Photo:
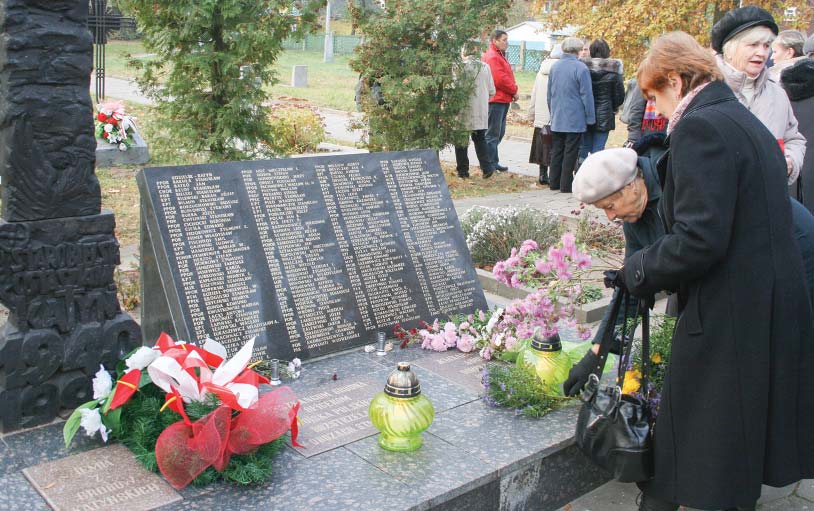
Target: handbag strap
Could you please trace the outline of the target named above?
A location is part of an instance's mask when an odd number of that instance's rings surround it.
[[[614,337],[614,325],[623,301],[627,295],[627,290],[616,289],[611,304],[611,313],[609,317],[609,324],[605,324],[605,329],[599,345],[599,350],[597,354],[599,358],[599,363],[591,373],[599,380],[601,377]]]
[[[648,307],[641,307],[641,300],[637,302],[635,318],[640,314],[642,319],[642,344],[641,357],[642,361],[640,385],[640,394],[646,398],[649,390],[650,356],[650,319]],[[621,389],[624,384],[626,370],[630,362],[632,354],[632,339],[625,348],[623,354],[620,358],[617,379],[617,384]],[[625,314],[625,323],[622,328],[622,338],[625,340],[627,319],[627,305],[626,303]],[[635,323],[631,329],[631,335],[636,327]]]

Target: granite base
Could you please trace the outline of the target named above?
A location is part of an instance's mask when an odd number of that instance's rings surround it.
[[[426,368],[438,366],[427,359],[444,355],[411,347],[378,357],[358,349],[305,363],[301,379],[288,383],[299,395],[349,384],[360,378],[380,378],[383,386],[387,374],[401,359],[411,361],[422,383],[422,390],[436,406],[436,419],[424,436],[424,446],[414,453],[394,453],[378,448],[375,433],[309,457],[288,446],[278,455],[273,476],[265,484],[245,487],[220,483],[201,488],[188,487],[180,491],[183,501],[158,508],[169,510],[248,509],[330,511],[340,510],[485,511],[554,510],[607,481],[609,476],[592,465],[575,447],[572,440],[579,403],[571,404],[537,420],[516,416],[513,410],[491,407],[464,381]],[[20,473],[23,468],[101,446],[101,442],[78,435],[70,452],[62,446],[61,421],[47,426],[0,437],[0,509],[47,509],[47,505]]]

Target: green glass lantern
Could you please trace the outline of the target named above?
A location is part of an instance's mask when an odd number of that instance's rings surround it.
[[[542,381],[555,392],[562,393],[561,385],[568,378],[568,374],[572,366],[572,361],[570,356],[562,350],[562,345],[558,333],[551,337],[539,339],[535,336],[528,345],[523,348],[518,355],[516,363],[518,367],[524,367],[531,371]]]
[[[410,364],[405,362],[400,362],[395,370],[388,376],[384,391],[375,396],[369,406],[369,415],[373,424],[380,432],[378,439],[379,446],[387,450],[401,452],[409,452],[418,449],[422,444],[422,434],[431,424],[434,418],[434,407],[428,398],[422,394],[417,376],[411,371]]]

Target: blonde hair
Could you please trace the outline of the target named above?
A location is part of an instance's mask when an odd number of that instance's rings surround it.
[[[645,58],[638,67],[637,79],[641,92],[646,97],[650,96],[653,91],[660,91],[665,89],[669,82],[668,74],[673,72],[678,74],[682,81],[682,97],[702,83],[723,79],[713,56],[705,49],[691,36],[684,32],[677,31],[666,34],[658,38],[652,45]]]
[[[724,60],[731,63],[731,60],[736,50],[741,44],[746,45],[760,43],[771,44],[774,40],[776,36],[772,30],[765,26],[756,26],[745,30],[735,35],[724,44],[722,49]]]

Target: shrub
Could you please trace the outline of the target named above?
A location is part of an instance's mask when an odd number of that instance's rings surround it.
[[[500,208],[489,208],[477,206],[467,211],[461,218],[462,229],[474,264],[479,267],[490,267],[498,261],[507,259],[511,254],[511,248],[520,246],[527,239],[536,241],[540,247],[547,247],[557,242],[564,231],[563,225],[556,213],[543,211],[530,207],[516,208],[512,207]]]
[[[592,211],[582,209],[579,211],[571,211],[579,216],[579,220],[576,233],[577,241],[595,251],[619,254],[624,252],[625,246],[625,241],[623,229],[621,225],[616,223],[607,223],[599,220],[597,214]]]
[[[267,142],[268,150],[277,155],[290,155],[316,151],[318,145],[325,140],[325,125],[323,119],[315,108],[306,102],[298,101],[291,102],[287,101],[273,104],[270,110],[269,119],[271,126],[271,135]]]

